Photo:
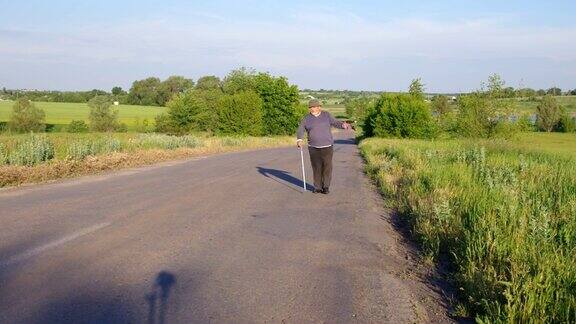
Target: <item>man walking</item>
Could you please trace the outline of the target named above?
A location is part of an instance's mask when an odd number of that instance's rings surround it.
[[[319,193],[328,194],[331,180],[332,166],[333,146],[334,142],[331,131],[331,127],[335,127],[343,129],[349,129],[350,125],[344,122],[339,121],[326,111],[322,111],[320,101],[316,99],[309,100],[309,109],[310,113],[304,117],[299,126],[297,133],[297,145],[301,150],[303,143],[304,132],[306,131],[308,135],[308,146],[311,163],[313,171],[314,183],[314,193]]]

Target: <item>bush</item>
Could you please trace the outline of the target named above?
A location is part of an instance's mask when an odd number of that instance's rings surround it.
[[[171,120],[169,115],[165,113],[164,113],[157,115],[155,118],[155,131],[161,133],[172,133],[174,132],[174,128],[172,125]]]
[[[217,132],[221,134],[236,134],[257,136],[262,135],[263,128],[262,103],[262,99],[255,92],[249,91],[236,93],[232,95],[225,95],[219,100],[218,117],[218,127]]]
[[[206,112],[204,108],[203,103],[195,94],[194,92],[188,92],[188,93],[176,95],[167,104],[168,109],[169,123],[172,128],[176,133],[183,134],[193,130],[203,128],[200,124],[203,116]]]
[[[153,126],[151,125],[150,124],[149,120],[145,118],[141,120],[140,118],[136,118],[134,124],[134,128],[136,132],[141,133],[148,133],[153,131]]]
[[[22,140],[8,156],[8,163],[12,165],[20,165],[31,166],[54,158],[54,145],[43,135],[31,134],[30,136]]]
[[[299,95],[297,86],[289,84],[286,78],[282,77],[274,77],[267,73],[260,73],[256,74],[255,71],[246,69],[234,70],[224,79],[223,87],[225,94],[233,94],[244,92],[254,91],[261,97],[263,105],[263,134],[268,135],[288,135],[294,133],[302,116],[306,114],[299,102]]]
[[[364,131],[366,136],[414,138],[434,138],[437,134],[437,130],[428,107],[422,99],[416,96],[404,94],[399,94],[393,95],[385,94],[380,97],[364,122]]]
[[[67,158],[74,160],[82,160],[86,157],[92,155],[92,156],[100,154],[107,154],[120,151],[122,147],[121,142],[117,139],[110,137],[101,139],[80,141],[72,143],[68,148],[67,153]]]
[[[372,103],[368,97],[360,97],[349,100],[345,103],[346,115],[353,120],[358,121],[362,121],[364,120],[369,107]]]
[[[115,129],[116,132],[124,133],[128,132],[128,128],[127,124],[123,123],[121,123],[117,125]]]
[[[69,123],[67,130],[70,133],[84,133],[88,132],[89,129],[87,124],[85,121],[81,120],[74,120]]]
[[[35,106],[34,103],[27,99],[21,98],[14,103],[12,115],[10,121],[10,129],[16,132],[43,132],[45,129],[45,114],[43,110]]]
[[[296,85],[290,85],[285,77],[273,77],[267,73],[259,73],[256,77],[256,91],[261,97],[263,104],[263,121],[264,125],[263,132],[267,135],[290,135],[295,132],[301,119],[307,112],[307,107],[304,111],[299,101],[299,93]]]
[[[563,109],[552,95],[545,95],[542,99],[536,108],[537,118],[536,125],[540,130],[549,132],[553,131],[562,117],[564,113]]]
[[[173,149],[184,147],[191,148],[198,147],[202,145],[202,141],[198,138],[190,135],[186,136],[173,136],[161,134],[139,134],[137,138],[133,140],[131,144],[140,149],[149,149],[153,148],[168,149],[172,150]]]
[[[509,138],[515,135],[518,131],[519,127],[516,123],[512,122],[512,101],[503,99],[497,99],[494,88],[498,86],[492,85],[493,91],[486,93],[474,93],[459,97],[458,104],[459,110],[454,129],[457,134],[464,137],[479,138],[485,138],[500,137]]]
[[[456,131],[460,136],[468,137],[487,138],[492,134],[496,124],[496,115],[492,105],[490,105],[487,98],[476,93],[464,96],[460,96],[458,102],[459,112],[456,124]]]
[[[110,109],[111,104],[110,99],[106,96],[102,95],[98,95],[91,99],[88,103],[90,110],[89,121],[90,119],[90,125],[92,129],[97,132],[108,132],[115,131],[118,126],[118,112]]]
[[[535,126],[532,122],[529,114],[525,114],[521,115],[517,122],[518,129],[521,131],[525,132],[529,131],[533,131],[535,130]]]
[[[555,127],[555,131],[561,132],[568,133],[576,131],[576,123],[574,118],[567,114],[564,114],[560,119],[556,125]]]
[[[8,163],[8,152],[5,145],[2,143],[0,143],[0,165],[3,165]]]
[[[450,104],[447,97],[443,95],[437,95],[432,98],[432,111],[436,114],[440,116],[441,115],[449,114],[451,111]]]

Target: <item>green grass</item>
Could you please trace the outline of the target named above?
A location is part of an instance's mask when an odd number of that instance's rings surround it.
[[[553,154],[562,155],[566,157],[576,159],[576,133],[552,133],[530,132],[528,133],[522,133],[514,145],[523,150],[548,153]]]
[[[35,102],[34,104],[45,111],[46,115],[45,123],[59,125],[67,125],[73,120],[85,120],[88,124],[89,109],[86,103],[67,103],[45,102]],[[155,116],[165,111],[166,108],[162,107],[127,105],[112,106],[112,108],[118,111],[119,121],[126,124],[131,128],[139,118],[140,121],[148,119],[149,123],[153,123]],[[0,122],[8,121],[12,112],[13,101],[0,101]]]
[[[90,152],[95,153],[85,155],[97,155],[109,153],[113,151],[126,152],[133,152],[139,150],[159,149],[172,150],[183,147],[193,148],[202,146],[209,147],[217,146],[230,147],[251,147],[255,148],[281,146],[294,141],[292,136],[253,137],[247,136],[212,136],[207,133],[200,133],[184,136],[175,136],[153,133],[144,134],[138,133],[43,133],[39,134],[0,134],[0,156],[10,155],[19,150],[23,143],[46,141],[53,147],[54,153],[50,159],[57,160],[65,160],[75,155],[76,151]],[[10,163],[0,158],[0,165]],[[34,151],[33,148],[26,151]],[[35,152],[27,152],[33,155]]]
[[[384,197],[409,223],[413,236],[421,245],[426,256],[431,260],[437,260],[440,255],[446,255],[454,265],[454,280],[461,295],[461,305],[457,308],[476,317],[478,322],[576,322],[576,134],[562,134],[530,133],[522,135],[519,141],[497,141],[445,140],[435,141],[388,139],[368,139],[361,142],[361,150],[367,161],[367,171],[377,182]]]
[[[346,110],[344,105],[326,105],[322,107],[324,108],[323,109],[331,113],[334,117],[341,118],[347,118]]]
[[[538,102],[536,101],[530,101],[526,98],[519,98],[517,99],[512,99],[514,103],[514,109],[520,112],[529,113],[535,113]],[[557,102],[562,106],[569,112],[576,113],[576,96],[555,96]]]

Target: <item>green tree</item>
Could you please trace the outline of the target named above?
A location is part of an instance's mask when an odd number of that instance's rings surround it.
[[[404,94],[383,94],[377,101],[373,109],[371,109],[364,123],[364,131],[366,136],[413,138],[431,138],[437,136],[437,129],[435,125],[429,108],[422,98],[412,94],[408,95]]]
[[[90,126],[93,131],[100,132],[107,132],[114,131],[119,126],[118,121],[118,112],[111,109],[111,102],[109,96],[100,95],[91,99],[88,103],[90,110],[89,118]]]
[[[479,93],[475,93],[459,97],[458,104],[459,111],[456,123],[456,130],[459,135],[466,137],[486,138],[493,136],[493,134],[497,124],[497,114],[494,106],[490,104],[490,99]]]
[[[545,95],[539,103],[536,108],[536,113],[537,117],[536,124],[539,129],[543,131],[549,132],[553,131],[555,126],[557,125],[561,118],[564,114],[562,107],[558,104],[557,100],[551,95]]]
[[[562,94],[562,90],[560,88],[556,87],[551,87],[553,88],[549,88],[546,92],[546,94],[554,96],[560,96]]]
[[[504,88],[505,82],[501,77],[501,76],[495,73],[491,75],[490,75],[488,79],[488,94],[493,98],[503,98],[504,96]]]
[[[167,104],[168,112],[170,123],[175,132],[182,134],[187,133],[198,128],[198,115],[202,114],[203,110],[201,101],[195,96],[190,93],[176,94]]]
[[[232,94],[243,91],[248,91],[256,89],[255,79],[256,73],[254,69],[248,69],[243,67],[232,71],[225,77],[222,83],[223,92],[227,94]]]
[[[514,88],[512,87],[505,87],[502,91],[502,97],[505,98],[513,98],[516,96],[516,92]]]
[[[190,94],[196,96],[201,104],[201,109],[196,118],[198,120],[198,124],[199,130],[204,131],[209,131],[213,132],[216,130],[218,121],[217,112],[220,99],[224,94],[220,88],[214,88],[216,89],[202,90],[195,90],[190,92]]]
[[[301,118],[307,113],[306,109],[301,106],[299,100],[299,93],[296,85],[290,85],[285,77],[274,77],[267,73],[259,73],[255,78],[255,90],[260,96],[263,102],[263,108],[264,134],[269,135],[289,135],[295,132]]]
[[[25,98],[20,98],[14,103],[11,118],[9,123],[10,125],[10,129],[17,132],[42,132],[46,129],[45,120],[45,112],[41,109],[36,107],[33,102]]]
[[[116,86],[112,88],[111,93],[116,96],[119,95],[124,94],[125,92],[120,86]]]
[[[191,131],[214,131],[217,127],[217,111],[219,107],[219,98],[223,95],[222,90],[190,90],[184,93],[175,95],[167,104],[168,110],[168,114],[173,131],[180,133],[185,133]]]
[[[221,81],[218,77],[214,76],[204,76],[200,78],[197,81],[195,88],[197,90],[220,90],[222,86]]]
[[[161,133],[176,133],[172,124],[170,116],[166,113],[158,114],[155,118],[155,131]]]
[[[158,105],[163,106],[170,100],[173,95],[185,92],[185,91],[194,87],[194,81],[186,78],[182,76],[170,76],[160,84],[158,91],[158,97],[157,101]]]
[[[72,133],[83,133],[88,132],[89,128],[85,121],[83,120],[72,120],[69,124],[67,128],[67,132]]]
[[[356,121],[362,121],[365,119],[365,115],[368,110],[369,106],[373,104],[371,99],[367,97],[364,96],[347,100],[346,99],[345,105],[346,113],[348,117]]]
[[[435,95],[432,100],[432,110],[439,127],[444,131],[448,132],[453,130],[455,122],[455,115],[449,101],[447,96],[441,95]]]
[[[220,98],[218,112],[218,132],[222,134],[236,134],[257,136],[262,135],[263,125],[262,110],[263,104],[262,100],[258,94],[252,91],[242,91],[237,93],[225,95]]]
[[[128,95],[128,103],[136,105],[159,105],[160,99],[159,91],[161,84],[160,79],[155,77],[150,77],[143,80],[134,81]]]
[[[409,94],[417,98],[423,99],[424,97],[424,89],[425,91],[424,85],[421,81],[421,78],[417,78],[412,80],[410,85],[409,88]]]
[[[574,132],[576,131],[576,122],[575,118],[569,115],[568,113],[564,112],[562,116],[558,122],[555,127],[555,131],[567,133]]]
[[[451,112],[450,104],[448,99],[446,96],[442,95],[437,95],[432,98],[432,111],[437,114],[439,115],[443,115],[447,114]]]

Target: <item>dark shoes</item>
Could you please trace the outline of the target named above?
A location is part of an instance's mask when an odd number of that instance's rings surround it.
[[[315,189],[314,188],[313,193],[323,193],[323,190],[321,189]]]
[[[314,188],[313,193],[317,193],[328,194],[329,192],[329,188],[325,188],[321,189],[315,189]]]

